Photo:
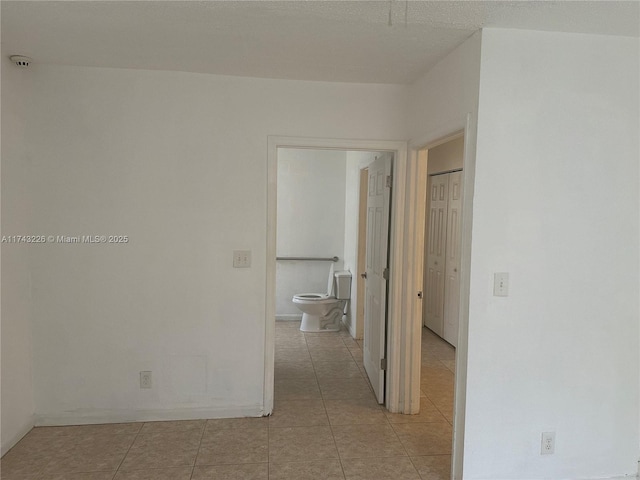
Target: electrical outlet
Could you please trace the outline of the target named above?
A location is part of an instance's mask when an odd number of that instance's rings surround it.
[[[554,454],[555,448],[555,432],[543,432],[541,439],[541,455],[550,454]]]
[[[152,372],[150,371],[141,371],[140,374],[140,388],[143,389],[151,389],[152,387]]]
[[[251,266],[251,251],[242,250],[242,251],[237,250],[233,252],[233,268],[247,268]]]

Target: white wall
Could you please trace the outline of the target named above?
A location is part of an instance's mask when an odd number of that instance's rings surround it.
[[[638,39],[508,30],[485,30],[482,39],[482,60],[473,223],[465,463],[465,479],[605,478],[637,474],[638,446],[639,291],[638,178],[639,89],[638,85]],[[510,297],[492,297],[493,272],[510,272]],[[556,454],[540,456],[540,436],[543,431],[556,431]]]
[[[432,148],[428,149],[428,154],[427,173],[430,175],[463,168],[464,152],[464,137],[459,137]]]
[[[277,256],[328,257],[338,256],[341,260],[333,266],[337,270],[342,269],[345,240],[345,209],[346,151],[336,150],[289,149],[278,149],[277,202]],[[300,293],[326,293],[331,262],[301,261],[277,261],[276,266],[276,318],[285,319],[289,317],[300,318],[302,313],[292,302],[293,295]]]
[[[131,240],[125,245],[50,245],[32,249],[35,410],[41,423],[262,414],[266,253],[267,135],[280,135],[335,138],[404,138],[404,87],[254,79],[171,72],[36,66],[28,71],[34,82],[29,138],[34,198],[33,231],[70,235],[127,234]],[[232,269],[232,250],[252,249],[253,263],[250,269]],[[154,389],[139,390],[138,371],[153,370]]]
[[[32,344],[29,264],[28,252],[31,246],[24,244],[2,243],[1,294],[1,376],[2,380],[1,397],[1,453],[3,454],[33,426]],[[25,115],[30,102],[30,84],[28,71],[17,69],[8,59],[2,59],[2,113],[1,232],[3,236],[28,235],[35,232],[31,230],[28,219],[32,192],[29,187],[30,160],[26,147],[27,120]]]
[[[470,212],[473,199],[474,166],[480,71],[480,60],[482,33],[477,32],[447,56],[410,87],[408,99],[408,129],[412,148],[418,149],[464,129],[470,120],[465,138],[466,150],[465,154],[464,177],[463,234],[466,228],[470,228],[469,217],[464,211]],[[465,408],[464,401],[466,353],[466,324],[461,321],[457,355],[457,369],[456,382],[458,394],[456,398],[456,433],[454,441],[457,452],[463,452],[464,433],[460,425],[464,426]],[[412,405],[420,407],[419,390],[415,387],[419,381],[419,372],[414,371],[413,376]],[[464,299],[468,287],[467,272],[461,271],[461,295]],[[455,459],[454,472],[456,478],[460,478],[463,461],[462,455]],[[462,262],[468,261],[470,254],[470,246],[463,241],[462,248]],[[420,356],[419,333],[415,332],[414,356],[419,360]],[[416,190],[418,182],[424,181],[425,188],[427,169],[423,168],[422,173],[425,177],[420,181],[416,172],[411,179]],[[418,304],[414,310],[405,314],[410,318],[420,317],[422,305]],[[424,220],[424,210],[416,208],[414,221]],[[415,289],[423,290],[423,285],[416,279]],[[417,318],[415,323],[418,332],[422,322],[421,318]],[[461,308],[461,316],[466,309]],[[415,261],[414,257],[406,261]],[[424,199],[426,203],[426,187]]]
[[[358,274],[364,271],[364,267],[358,264],[358,232],[360,181],[360,170],[374,161],[379,152],[349,151],[346,154],[346,179],[345,202],[344,249],[344,268],[352,272],[351,293],[351,299],[348,306],[348,314],[346,318],[346,324],[354,338],[363,338],[364,329],[361,321],[357,323],[358,296]]]

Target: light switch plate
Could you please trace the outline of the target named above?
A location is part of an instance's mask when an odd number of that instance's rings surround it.
[[[251,251],[247,250],[237,250],[233,252],[233,268],[249,268],[251,265]]]
[[[505,272],[494,273],[494,296],[500,296],[504,297],[508,296],[509,284],[509,273]]]

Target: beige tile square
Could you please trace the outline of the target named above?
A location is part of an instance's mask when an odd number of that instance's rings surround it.
[[[53,458],[45,467],[43,473],[47,475],[54,474],[68,473],[89,472],[111,471],[115,474],[127,451],[119,451],[121,452],[107,450],[101,451],[95,451],[78,449]]]
[[[341,464],[338,460],[322,460],[324,461],[275,464],[270,464],[269,480],[344,480]]]
[[[363,361],[363,351],[360,347],[356,346],[349,346],[348,349],[354,359],[359,361]]]
[[[414,423],[437,422],[447,421],[440,412],[427,397],[420,397],[420,410],[418,414],[411,415],[399,414],[395,414],[385,411],[386,417],[390,423]]]
[[[267,463],[249,464],[225,465],[196,467],[193,472],[192,480],[268,480],[269,476]]]
[[[268,461],[268,428],[239,428],[235,429],[209,430],[203,436],[196,462],[197,465],[240,464],[251,463],[260,463]]]
[[[136,434],[109,435],[111,434],[104,435],[88,432],[77,435],[71,436],[67,442],[67,448],[65,448],[65,453],[74,454],[110,451],[116,453],[126,453],[133,443],[136,437]]]
[[[357,364],[352,360],[343,360],[341,361],[330,361],[314,362],[315,373],[318,379],[337,378],[359,378],[363,376]]]
[[[450,455],[452,446],[452,429],[450,424],[446,422],[433,422],[431,423],[393,424],[392,426],[406,450],[410,456],[439,455]]]
[[[347,348],[341,336],[328,335],[322,336],[310,336],[312,335],[306,337],[306,342],[310,350],[315,349],[339,348],[342,349]]]
[[[269,431],[269,458],[272,463],[282,463],[334,459],[338,458],[336,447],[329,427],[321,426],[315,426],[311,427],[299,427],[271,428]]]
[[[137,422],[135,423],[124,423],[102,424],[97,424],[77,426],[70,427],[72,436],[88,436],[111,435],[135,434],[139,433],[144,424],[143,422]]]
[[[269,427],[317,426],[329,425],[329,422],[322,399],[313,399],[309,400],[276,401],[273,412],[269,419]]]
[[[192,432],[196,431],[201,433],[205,426],[207,420],[188,420],[184,421],[171,421],[149,422],[145,423],[139,433],[145,434],[166,433],[188,432]]]
[[[347,361],[353,359],[353,358],[347,347],[335,348],[311,348],[310,346],[309,350],[311,358],[314,363],[318,362],[337,361]]]
[[[351,397],[353,398],[335,399],[326,399],[324,403],[331,425],[368,424],[388,424],[383,410],[374,398],[370,397]]]
[[[420,480],[418,473],[408,457],[392,457],[390,458],[367,458],[343,460],[342,463],[346,480]]]
[[[178,467],[176,468],[152,469],[133,471],[119,471],[113,480],[191,480],[192,467]]]
[[[427,456],[411,457],[412,462],[420,475],[422,480],[451,480],[451,455],[438,455],[436,456]]]
[[[139,434],[121,466],[121,470],[139,470],[169,467],[192,466],[195,461],[202,433],[196,429],[191,431],[147,434]]]
[[[300,362],[309,361],[310,357],[309,352],[306,346],[302,346],[294,348],[292,347],[287,347],[277,348],[275,351],[275,363],[286,362]]]
[[[28,452],[15,452],[15,447],[5,455],[0,462],[0,470],[2,473],[2,477],[34,476],[39,474],[51,459],[53,457],[47,456],[39,456],[33,455]]]
[[[351,348],[360,348],[356,340],[349,336],[350,337],[341,337],[343,342],[346,347]]]
[[[37,480],[113,480],[115,473],[115,471],[111,472],[91,472],[54,474],[50,475],[39,476]],[[5,480],[4,475],[1,479]]]
[[[209,419],[206,423],[205,433],[217,430],[221,430],[245,428],[267,428],[269,419],[266,417],[244,417],[240,418]]]
[[[302,362],[286,362],[276,363],[275,366],[274,373],[275,381],[285,380],[291,378],[315,378],[315,373],[314,366],[310,359],[308,361]]]
[[[321,399],[321,395],[316,378],[315,377],[311,378],[302,377],[274,381],[274,395],[275,401],[290,400]]]
[[[388,424],[373,424],[369,425],[345,425],[332,427],[335,441],[341,459],[350,458],[381,457],[402,456],[407,455],[402,445],[394,431]]]
[[[353,378],[325,378],[319,379],[320,388],[323,399],[338,399],[359,397],[374,398],[373,393],[370,388],[365,379],[361,377],[359,378],[355,377]]]

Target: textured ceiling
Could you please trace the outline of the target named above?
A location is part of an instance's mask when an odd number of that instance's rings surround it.
[[[373,83],[410,83],[481,27],[516,28],[633,36],[640,36],[640,11],[638,2],[597,1],[385,1],[91,1],[3,1],[1,5],[2,55],[19,54],[32,57],[35,63],[170,70],[274,78]],[[388,26],[390,6],[392,26]]]

